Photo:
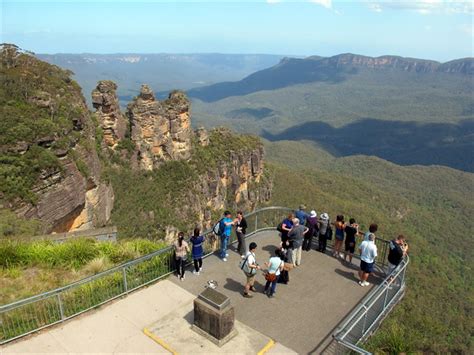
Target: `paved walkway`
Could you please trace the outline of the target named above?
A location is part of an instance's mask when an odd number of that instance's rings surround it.
[[[162,281],[59,325],[3,346],[0,350],[0,354],[23,353],[170,353],[143,332],[144,327],[158,331],[167,343],[175,345],[179,353],[212,353],[232,350],[239,353],[255,353],[272,338],[278,343],[268,353],[290,354],[292,349],[299,353],[320,352],[323,344],[334,328],[369,290],[356,284],[357,268],[350,268],[332,257],[313,251],[303,253],[302,265],[290,272],[290,285],[278,285],[276,297],[270,300],[260,292],[251,299],[245,299],[241,295],[244,276],[238,266],[239,256],[231,250],[228,262],[224,263],[214,255],[204,260],[204,270],[200,276],[195,276],[189,270],[185,281],[181,282],[175,277]],[[219,290],[230,297],[236,313],[236,326],[242,335],[229,349],[219,349],[203,343],[197,350],[177,340],[184,335],[193,342],[199,341],[191,332],[189,325],[193,298],[203,290],[206,281],[211,279],[218,280]],[[260,264],[264,263],[278,241],[276,232],[264,232],[250,238],[258,243],[257,259]],[[259,291],[263,290],[264,278],[259,274],[256,286]]]

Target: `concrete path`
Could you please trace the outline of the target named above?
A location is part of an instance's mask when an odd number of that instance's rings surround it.
[[[369,291],[370,287],[362,287],[357,284],[358,259],[354,259],[352,267],[328,255],[322,254],[314,250],[303,252],[302,265],[290,271],[290,281],[288,285],[278,284],[275,297],[269,300],[263,293],[265,281],[262,273],[258,274],[256,284],[257,292],[252,299],[243,298],[242,293],[245,276],[238,266],[240,256],[231,249],[227,263],[213,255],[203,261],[203,272],[198,276],[186,271],[186,279],[182,282],[175,277],[173,282],[196,295],[203,291],[207,280],[213,279],[218,282],[218,290],[227,295],[235,307],[236,317],[239,321],[267,335],[287,347],[301,353],[319,352],[327,337],[330,337],[335,327],[356,305]],[[267,261],[279,242],[278,232],[271,231],[259,233],[247,240],[247,245],[254,240],[258,246],[256,254],[258,263],[262,265]],[[371,279],[373,283],[378,279]]]

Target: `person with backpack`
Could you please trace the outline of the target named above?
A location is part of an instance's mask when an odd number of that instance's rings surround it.
[[[407,254],[408,250],[408,245],[405,241],[405,235],[400,235],[395,239],[390,241],[389,245],[388,262],[388,274],[390,275],[397,267],[403,259]]]
[[[318,222],[318,226],[319,230],[318,235],[318,251],[324,253],[325,254],[328,237],[330,233],[332,238],[332,232],[331,227],[329,221],[329,215],[326,213],[322,213]]]
[[[237,249],[242,258],[244,258],[246,253],[246,247],[245,236],[247,227],[247,222],[244,216],[242,211],[238,211],[237,213],[237,217],[235,221],[235,230],[238,242],[238,244]]]
[[[249,291],[256,292],[254,285],[255,280],[255,276],[260,267],[257,263],[255,253],[257,246],[256,242],[251,242],[249,246],[249,250],[246,255],[244,259],[242,259],[240,263],[240,267],[246,276],[246,282],[244,288],[243,296],[246,298],[250,298],[254,296]]]
[[[306,227],[308,228],[308,232],[304,235],[303,247],[302,249],[308,252],[311,248],[313,237],[317,232],[318,225],[317,214],[314,210],[312,210],[309,216],[306,220]]]
[[[220,248],[219,255],[222,261],[226,262],[228,256],[227,249],[232,230],[232,226],[234,225],[234,221],[231,218],[231,211],[225,211],[223,217],[214,228],[214,232],[220,237]],[[216,226],[219,231],[216,232]]]
[[[377,232],[378,228],[378,225],[376,223],[372,223],[369,227],[369,231],[365,233],[364,238],[364,240],[369,240],[369,236],[372,234],[374,235],[374,239],[375,241],[376,237],[374,233]]]
[[[265,264],[268,269],[265,275],[266,283],[264,290],[264,292],[270,299],[274,296],[276,289],[276,285],[280,276],[280,274],[283,269],[284,263],[281,257],[281,250],[277,248],[274,252],[274,256],[270,258],[268,262]]]
[[[192,252],[191,252],[195,270],[194,269],[193,274],[198,275],[199,275],[202,268],[203,246],[204,240],[205,242],[205,237],[201,235],[200,234],[200,230],[199,228],[195,228],[193,232],[193,236],[189,239],[192,245]]]
[[[184,281],[185,277],[185,268],[184,268],[187,257],[187,253],[189,252],[188,242],[184,241],[184,233],[179,231],[178,236],[178,240],[174,243],[175,253],[175,257],[177,270],[177,274],[178,278],[182,281]]]

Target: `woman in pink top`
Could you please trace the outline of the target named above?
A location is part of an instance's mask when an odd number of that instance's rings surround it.
[[[188,244],[184,239],[184,234],[183,232],[179,232],[178,236],[178,240],[174,243],[175,253],[175,258],[176,260],[178,277],[179,277],[181,281],[184,281],[185,277],[185,271],[184,267],[189,249]]]

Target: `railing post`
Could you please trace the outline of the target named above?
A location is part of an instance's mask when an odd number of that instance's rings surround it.
[[[57,296],[57,300],[58,302],[59,308],[61,319],[62,320],[64,320],[65,319],[63,305],[62,300],[60,296],[60,293],[59,293],[55,296]]]
[[[258,211],[255,215],[255,232],[257,231],[258,227]]]
[[[123,279],[124,291],[125,292],[129,291],[128,290],[127,278],[126,273],[126,268],[124,268],[126,267],[122,268]]]
[[[361,338],[364,337],[365,333],[367,319],[367,315],[368,309],[365,307],[364,306],[365,310],[364,319],[363,324]]]
[[[390,287],[388,283],[385,287],[385,294],[384,301],[383,310],[381,311],[385,311],[387,302],[388,294],[389,287]]]

